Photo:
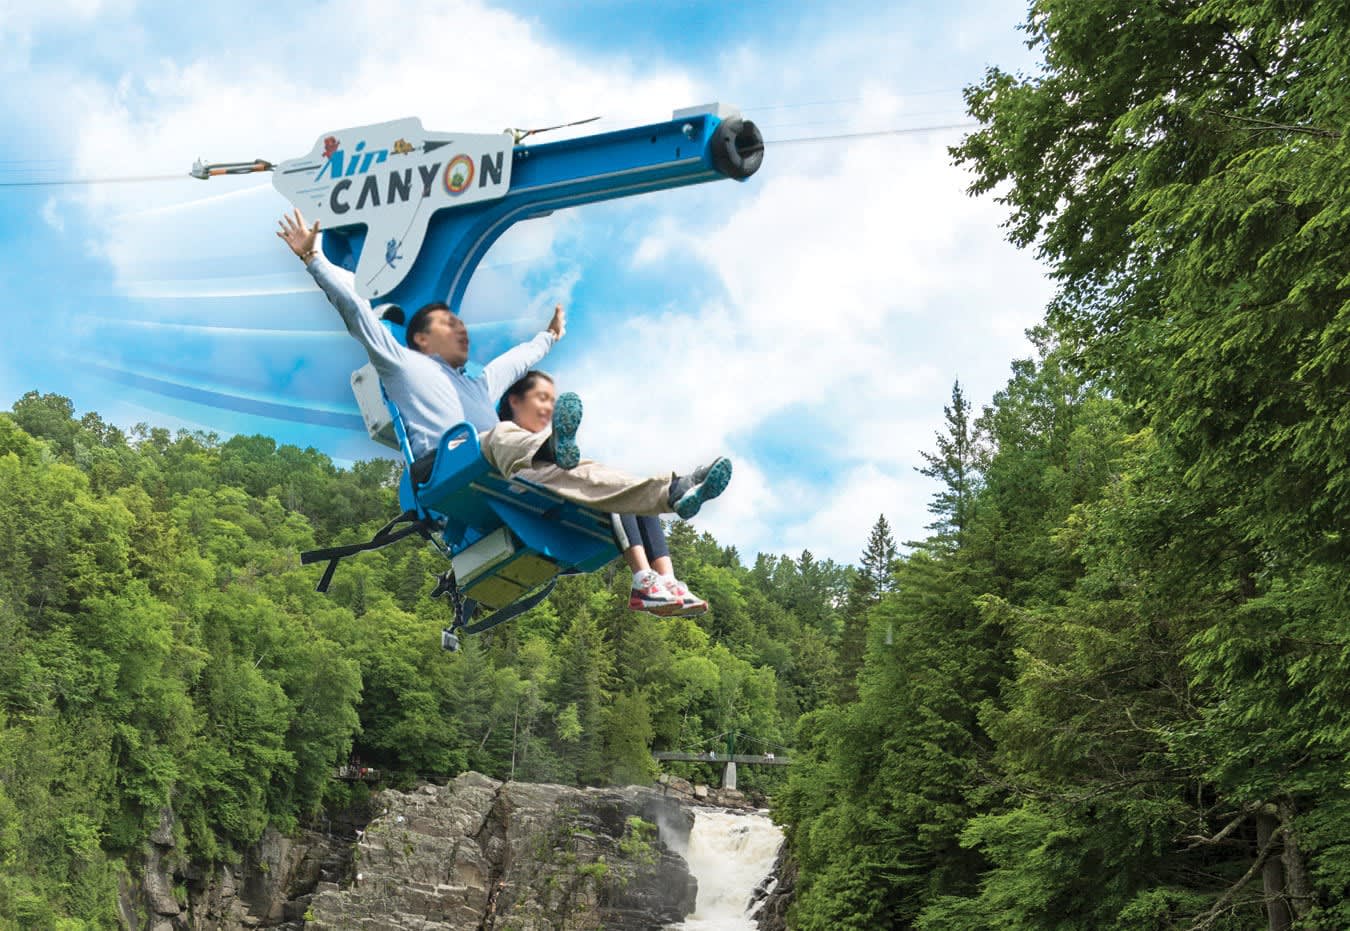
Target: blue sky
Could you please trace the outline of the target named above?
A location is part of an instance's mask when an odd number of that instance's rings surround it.
[[[515,226],[480,265],[463,307],[479,360],[542,327],[554,302],[568,305],[569,333],[544,365],[586,400],[585,453],[638,473],[687,468],[716,453],[732,455],[738,469],[731,489],[696,522],[743,553],[802,551],[854,562],[878,513],[886,513],[899,540],[922,537],[932,485],[914,471],[939,426],[955,378],[980,405],[1005,382],[1010,361],[1029,352],[1022,331],[1038,320],[1050,288],[1033,258],[1002,242],[998,205],[963,194],[969,179],[946,156],[959,131],[798,143],[789,140],[965,122],[959,91],[989,67],[1031,68],[1019,31],[1024,5],[998,0],[895,4],[544,2],[330,2],[193,7],[128,0],[69,0],[8,10],[0,22],[0,182],[185,173],[194,159],[298,158],[326,131],[417,114],[430,130],[483,133],[603,116],[580,133],[669,119],[672,110],[716,100],[740,107],[769,140],[763,169],[747,183],[720,182],[581,208]],[[0,276],[9,297],[0,311],[0,409],[29,389],[59,393],[117,423],[270,434],[283,442],[317,446],[342,461],[385,454],[359,432],[347,377],[364,360],[299,265],[271,233],[287,203],[260,177],[74,187],[0,188]]]

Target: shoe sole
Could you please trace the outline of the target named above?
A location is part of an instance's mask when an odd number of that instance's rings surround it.
[[[703,482],[693,487],[676,502],[674,511],[682,519],[689,519],[697,514],[703,504],[717,497],[725,490],[732,476],[732,462],[724,457],[719,457],[711,466]]]
[[[648,613],[658,617],[664,617],[677,616],[683,606],[679,604],[653,605],[635,605],[630,602],[628,610]]]
[[[708,603],[702,603],[696,606],[682,606],[675,616],[684,617],[696,617],[705,614],[709,609]]]
[[[553,442],[555,463],[564,470],[574,469],[580,462],[580,452],[576,437],[582,419],[583,409],[581,399],[575,393],[566,393],[558,398],[553,415]]]

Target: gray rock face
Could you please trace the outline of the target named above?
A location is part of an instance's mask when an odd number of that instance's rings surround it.
[[[758,931],[787,931],[787,913],[795,899],[795,888],[798,869],[796,861],[790,854],[786,842],[780,848],[771,874],[752,895],[752,903],[761,903],[755,913]]]
[[[643,788],[583,790],[560,786],[500,782],[469,772],[445,787],[424,786],[410,793],[384,792],[373,801],[377,815],[357,844],[354,879],[344,888],[321,887],[310,902],[311,921],[305,926],[316,931],[460,931],[553,931],[600,928],[610,931],[655,931],[693,911],[697,887],[682,859],[669,850],[662,838],[686,840],[693,819],[677,802]]]
[[[498,782],[470,772],[444,787],[424,786],[408,793],[384,792],[370,799],[369,808],[341,813],[321,831],[304,830],[289,838],[270,829],[233,864],[219,864],[207,869],[189,862],[175,845],[173,812],[167,809],[120,890],[123,926],[146,931],[240,931],[244,929],[402,931],[554,931],[603,928],[609,931],[656,931],[693,911],[697,887],[684,862],[665,842],[685,846],[694,817],[678,798],[644,788],[580,790],[561,786]]]
[[[139,864],[140,883],[130,883],[125,879],[119,879],[119,909],[123,922],[130,927],[144,927],[156,931],[176,931],[185,925],[175,883],[175,866],[181,859],[175,850],[176,842],[173,834],[174,818],[172,809],[161,808],[158,825],[142,849]]]
[[[120,883],[119,905],[124,927],[152,931],[232,931],[257,927],[299,929],[315,888],[324,878],[336,890],[336,880],[348,871],[354,830],[324,833],[303,830],[290,839],[269,828],[259,842],[243,852],[240,865],[219,864],[207,870],[186,862],[178,853],[172,834],[173,812],[166,807],[138,862],[139,881],[133,884]]]

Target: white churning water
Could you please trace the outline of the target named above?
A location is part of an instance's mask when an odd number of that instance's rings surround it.
[[[753,915],[746,912],[753,889],[771,872],[782,837],[781,831],[765,814],[745,814],[715,809],[700,809],[695,812],[695,821],[689,837],[688,850],[682,853],[699,885],[695,911],[681,924],[669,926],[674,931],[753,931],[756,927]]]

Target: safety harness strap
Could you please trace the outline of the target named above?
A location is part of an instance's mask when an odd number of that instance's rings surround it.
[[[431,532],[424,520],[420,518],[415,510],[408,510],[386,524],[367,542],[350,544],[302,552],[300,558],[302,566],[326,560],[328,564],[315,590],[322,593],[327,591],[340,560],[358,553],[382,548],[414,534],[429,540]],[[409,525],[398,529],[393,529],[402,523]]]

